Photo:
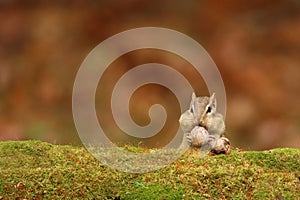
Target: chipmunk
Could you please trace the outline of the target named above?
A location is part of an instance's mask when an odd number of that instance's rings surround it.
[[[189,109],[180,116],[179,122],[183,132],[190,132],[195,126],[199,126],[203,127],[212,135],[218,136],[222,136],[225,130],[225,125],[224,120],[222,114],[218,113],[216,109],[217,109],[217,104],[214,92],[211,96],[212,97],[196,97],[195,93],[193,93],[192,98]]]
[[[230,148],[230,143],[227,138],[223,137],[225,130],[225,125],[223,115],[217,112],[217,104],[214,92],[210,97],[196,97],[195,93],[193,93],[192,98],[189,109],[182,114],[179,120],[180,126],[185,134],[187,143],[193,147],[200,147],[204,145],[208,144],[211,152],[216,154],[223,153],[228,153]]]

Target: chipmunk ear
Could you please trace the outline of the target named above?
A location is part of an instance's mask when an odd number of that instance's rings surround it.
[[[215,93],[214,93],[210,96],[209,103],[210,108],[211,106],[212,111],[215,111],[216,112],[217,107],[217,103],[215,95]]]
[[[192,101],[191,99],[192,102],[195,101],[196,97],[195,93],[193,91],[192,96]]]
[[[194,108],[196,97],[195,93],[193,91],[192,96],[192,97],[190,105],[190,110],[193,114],[195,110],[194,109],[196,108]]]

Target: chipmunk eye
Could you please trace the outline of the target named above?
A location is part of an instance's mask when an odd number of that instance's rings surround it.
[[[211,112],[211,108],[210,105],[207,109],[206,113],[210,113]]]

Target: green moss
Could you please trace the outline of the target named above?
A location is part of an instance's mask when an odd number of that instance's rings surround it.
[[[127,199],[134,199],[132,200],[139,199],[147,200],[164,199],[174,199],[174,200],[178,199],[182,199],[182,198],[184,194],[184,189],[182,186],[175,188],[172,187],[172,185],[155,183],[149,184],[141,182],[134,182],[133,187],[122,196],[122,198]]]
[[[151,173],[139,174],[132,174],[120,172],[110,168],[100,163],[83,148],[79,147],[53,145],[38,141],[26,141],[22,142],[0,142],[0,195],[5,199],[23,198],[30,199],[155,199],[282,199],[300,199],[300,149],[275,149],[270,151],[252,152],[242,152],[234,151],[228,155],[210,156],[200,159],[197,153],[186,153],[175,162],[164,168]],[[149,152],[149,149],[143,149],[139,147],[128,147],[124,148],[134,152]]]
[[[3,183],[0,179],[0,194],[3,193]]]

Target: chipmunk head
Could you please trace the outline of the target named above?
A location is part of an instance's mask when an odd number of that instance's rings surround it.
[[[190,112],[192,113],[199,124],[201,126],[205,127],[206,125],[206,120],[209,116],[214,115],[217,111],[216,112],[217,106],[217,101],[216,103],[215,93],[214,93],[209,97],[196,97],[195,93],[193,93],[192,96],[192,98],[190,106]]]

